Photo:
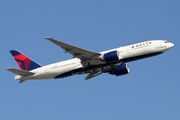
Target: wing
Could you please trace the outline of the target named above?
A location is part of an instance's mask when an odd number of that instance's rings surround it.
[[[81,48],[65,43],[54,39],[53,38],[45,37],[45,39],[49,40],[59,46],[63,49],[66,51],[64,52],[69,52],[71,54],[75,57],[79,58],[80,60],[84,62],[87,61],[91,60],[96,59],[102,54],[95,52]]]

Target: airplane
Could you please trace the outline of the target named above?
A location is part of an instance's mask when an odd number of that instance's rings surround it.
[[[18,75],[15,76],[15,80],[20,80],[19,83],[22,83],[28,80],[47,79],[55,79],[67,77],[75,75],[88,74],[83,80],[87,80],[91,78],[95,77],[103,73],[108,73],[112,75],[119,76],[127,74],[130,72],[129,67],[127,63],[130,62],[158,55],[163,53],[167,51],[172,48],[174,44],[165,40],[152,40],[139,43],[121,47],[101,52],[96,52],[77,47],[48,37],[44,38],[48,40],[61,47],[61,48],[65,50],[65,53],[69,53],[73,55],[73,59],[68,60],[55,63],[44,66],[41,65],[15,49],[10,51],[12,55],[21,69],[12,68],[8,68],[7,70]]]

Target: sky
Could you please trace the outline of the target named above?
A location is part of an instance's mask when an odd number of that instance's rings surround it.
[[[176,120],[180,118],[180,83],[179,70],[180,66],[179,61],[180,58],[178,44],[180,44],[180,14],[180,0],[87,0],[22,0],[2,0],[0,3],[0,37],[1,63],[0,72],[1,70],[0,93],[0,119],[5,120],[61,120],[93,120],[147,120]],[[11,67],[20,69],[9,52],[11,49],[17,49],[42,65],[46,65],[57,62],[71,59],[72,55],[63,51],[60,47],[43,38],[44,37],[51,37],[73,45],[94,51],[99,52],[115,48],[149,40],[168,40],[176,45],[172,49],[158,56],[153,57],[128,63],[130,69],[130,73],[126,75],[117,77],[105,73],[87,81],[79,81],[86,77],[86,75],[79,75],[61,79],[51,80],[33,80],[20,84],[14,78],[15,74],[5,70]]]

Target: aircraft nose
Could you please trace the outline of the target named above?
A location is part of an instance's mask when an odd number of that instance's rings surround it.
[[[167,41],[165,42],[166,46],[165,51],[163,52],[165,52],[171,49],[174,45],[173,43]]]
[[[173,43],[170,43],[170,48],[171,48],[175,45]]]

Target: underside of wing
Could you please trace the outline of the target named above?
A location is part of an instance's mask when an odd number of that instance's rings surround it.
[[[73,55],[73,56],[78,58],[82,60],[81,61],[85,62],[86,61],[92,60],[97,58],[102,54],[88,50],[74,46],[60,41],[53,39],[54,38],[45,37],[45,39],[49,40],[59,46],[63,49],[66,51],[64,52],[68,52]]]

